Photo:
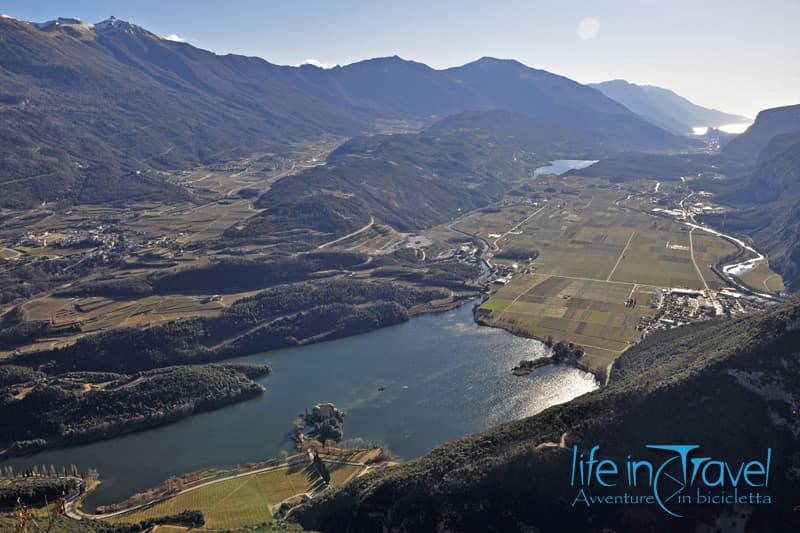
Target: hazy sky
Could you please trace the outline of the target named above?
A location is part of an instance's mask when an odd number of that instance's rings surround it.
[[[230,52],[259,56],[278,64],[297,64],[310,59],[325,64],[345,64],[369,57],[395,55],[423,62],[437,68],[463,64],[483,56],[514,58],[528,65],[565,75],[583,83],[617,78],[669,88],[703,105],[753,117],[762,108],[800,102],[800,0],[646,0],[626,1],[604,0],[497,0],[481,2],[466,0],[273,0],[144,0],[128,1],[0,0],[0,13],[35,22],[68,15],[94,23],[113,15],[136,23],[160,35],[174,34],[197,46],[220,53]]]

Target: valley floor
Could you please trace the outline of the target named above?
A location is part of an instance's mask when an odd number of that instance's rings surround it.
[[[486,255],[495,273],[489,289],[490,297],[475,313],[480,323],[544,340],[569,340],[585,350],[581,366],[604,378],[614,360],[624,351],[651,332],[722,315],[736,314],[765,306],[765,299],[739,293],[715,272],[715,267],[750,253],[730,239],[692,227],[693,211],[683,207],[688,189],[683,183],[669,182],[656,188],[650,181],[615,183],[568,176],[539,178],[539,187],[551,191],[527,202],[509,199],[497,206],[470,214],[460,220],[455,228],[488,241],[490,249]],[[771,271],[766,260],[742,277],[742,283],[753,285],[758,293],[767,285],[772,293],[783,289],[779,275]],[[504,251],[525,251],[531,259],[504,259]],[[696,210],[715,208],[708,197],[695,198]],[[673,214],[663,206],[678,205]]]

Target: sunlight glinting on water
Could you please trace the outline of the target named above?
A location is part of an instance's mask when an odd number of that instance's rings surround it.
[[[86,499],[85,508],[121,501],[135,492],[160,484],[168,476],[206,468],[231,466],[276,456],[287,444],[284,438],[298,414],[317,403],[332,402],[346,411],[345,437],[387,443],[392,451],[406,459],[416,457],[451,439],[482,431],[498,424],[534,415],[542,410],[598,388],[593,376],[567,366],[546,366],[525,377],[514,377],[510,370],[521,360],[547,356],[548,349],[539,341],[515,336],[502,330],[479,326],[473,320],[471,304],[449,312],[417,317],[404,324],[330,342],[251,355],[233,361],[269,364],[274,373],[260,380],[268,391],[261,397],[207,413],[198,414],[166,426],[80,446],[46,451],[8,461],[17,469],[45,464],[64,465],[76,464],[80,469],[97,468],[104,483]]]

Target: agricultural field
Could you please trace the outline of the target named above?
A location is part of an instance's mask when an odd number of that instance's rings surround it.
[[[183,244],[214,239],[220,237],[227,228],[248,218],[258,212],[252,205],[252,199],[222,199],[200,205],[186,205],[181,207],[165,206],[153,206],[143,210],[137,218],[128,222],[127,226],[132,230],[155,236],[164,235],[177,236],[176,241]]]
[[[202,295],[154,295],[131,300],[117,300],[101,297],[44,297],[31,300],[22,305],[28,320],[39,320],[48,321],[53,327],[63,327],[76,326],[80,328],[75,332],[41,339],[37,342],[26,345],[18,350],[23,351],[61,347],[71,344],[81,337],[116,327],[142,327],[190,317],[203,317],[214,316],[238,300],[259,292],[255,290],[244,292],[227,294],[212,298]],[[8,354],[0,350],[0,357]]]
[[[80,325],[83,332],[92,332],[112,327],[129,326],[157,323],[187,316],[208,316],[216,314],[226,306],[222,298],[213,301],[204,296],[185,295],[169,295],[167,296],[153,296],[127,301],[99,297],[69,298],[46,297],[27,302],[23,307],[31,320],[49,320],[54,326],[62,326],[76,324]],[[238,295],[226,295],[225,299],[231,302],[236,300]]]
[[[586,351],[585,362],[594,368],[602,368],[640,337],[636,328],[640,318],[652,316],[655,311],[654,306],[659,297],[657,287],[613,281],[580,279],[540,274],[524,274],[516,277],[506,286],[498,290],[481,308],[492,310],[490,324],[512,331],[525,333],[541,339],[551,338],[555,340],[567,339],[583,347]],[[630,298],[636,300],[636,306],[626,306],[625,302]]]
[[[0,259],[11,260],[15,260],[19,258],[23,253],[14,249],[4,247],[0,247]]]
[[[777,274],[770,270],[768,262],[763,261],[756,264],[754,268],[742,275],[741,278],[747,285],[757,290],[772,293],[779,293],[784,291],[785,287],[782,278]]]
[[[696,261],[701,272],[708,285],[712,289],[720,289],[726,285],[714,274],[710,267],[720,258],[728,256],[737,252],[737,247],[732,243],[716,236],[696,229],[692,234],[693,247]]]
[[[108,520],[113,523],[134,523],[144,520],[179,513],[186,510],[198,510],[204,513],[205,529],[221,529],[226,530],[264,523],[272,519],[272,508],[288,498],[312,491],[322,483],[320,477],[309,463],[301,462],[271,470],[242,476],[213,483],[190,490],[148,508],[121,515]],[[327,463],[331,477],[331,485],[337,485],[343,483],[362,471],[364,467],[360,466]]]
[[[580,178],[551,178],[536,179],[536,190],[550,191],[534,202],[510,205],[499,204],[499,209],[486,209],[469,214],[457,223],[457,229],[480,236],[490,243],[489,261],[497,265],[514,266],[516,273],[507,285],[492,285],[491,296],[482,306],[484,323],[542,339],[569,340],[585,348],[584,362],[594,369],[603,369],[641,336],[639,322],[655,316],[663,289],[719,289],[725,285],[710,268],[721,259],[736,252],[738,247],[722,238],[687,226],[679,221],[650,213],[657,198],[652,182],[613,184],[594,180],[588,185]],[[751,273],[753,287],[758,283],[775,290],[782,286],[780,278],[763,266],[763,273],[756,269]],[[516,261],[495,257],[504,250],[535,251],[540,255],[531,261]]]

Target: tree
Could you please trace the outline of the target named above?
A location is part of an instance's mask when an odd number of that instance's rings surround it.
[[[320,475],[322,477],[326,484],[330,484],[331,477],[330,473],[322,460],[316,450],[313,450],[313,464],[315,468]]]

